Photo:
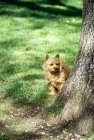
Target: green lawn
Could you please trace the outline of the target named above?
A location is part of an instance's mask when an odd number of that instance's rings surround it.
[[[0,40],[0,89],[2,93],[12,98],[15,103],[21,103],[33,105],[42,101],[47,100],[49,91],[46,84],[42,67],[46,54],[53,56],[59,53],[61,60],[66,60],[70,67],[72,68],[76,57],[80,36],[81,27],[82,19],[82,0],[77,1],[73,0],[68,0],[64,1],[64,0],[59,1],[53,0],[1,0],[0,3],[0,33],[1,31]],[[0,137],[2,140],[6,140],[9,136],[5,133],[1,132]],[[49,107],[45,109],[50,111]],[[94,139],[94,136],[92,136],[92,140]],[[58,110],[58,104],[57,107]],[[55,109],[56,111],[56,106]]]
[[[49,92],[44,78],[44,74],[42,69],[42,65],[44,61],[46,53],[53,56],[59,53],[61,60],[66,60],[70,67],[72,68],[74,63],[78,47],[80,35],[82,18],[82,0],[77,1],[73,0],[68,0],[66,1],[62,0],[55,3],[51,0],[8,0],[10,1],[5,0],[1,0],[0,5],[0,29],[1,33],[0,40],[0,73],[2,89],[3,93],[9,96],[16,102],[31,103],[29,104],[35,103],[47,97]]]

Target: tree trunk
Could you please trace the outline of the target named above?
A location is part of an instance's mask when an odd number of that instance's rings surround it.
[[[63,107],[62,106],[62,111],[59,116],[57,122],[57,124],[63,127],[67,126],[72,122],[74,122],[76,125],[76,129],[81,133],[86,133],[93,130],[94,126],[94,102],[94,82],[93,78],[94,74],[94,70],[90,70],[91,63],[94,63],[92,56],[94,52],[94,0],[83,0],[83,7],[82,26],[81,36],[80,39],[79,48],[76,60],[74,66],[70,75],[68,79],[63,87],[61,91],[57,96],[52,103],[52,104],[61,103]]]

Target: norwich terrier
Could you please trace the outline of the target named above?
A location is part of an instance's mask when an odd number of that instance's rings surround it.
[[[61,81],[61,83],[59,85],[59,90],[61,90],[65,82],[69,76],[69,75],[71,71],[65,60],[64,60],[60,62],[60,74],[59,81]]]
[[[64,84],[67,78],[68,74],[67,75],[65,71],[67,70],[63,70],[63,64],[61,67],[60,64],[59,54],[58,54],[54,57],[53,58],[48,55],[46,55],[46,58],[44,63],[42,67],[44,71],[45,76],[47,84],[48,84],[48,87],[50,91],[50,95],[55,95],[57,91],[58,92],[59,92]],[[67,64],[64,63],[65,68]]]
[[[61,76],[60,76],[61,78],[64,72],[65,77],[65,81],[66,81],[71,71],[71,70],[65,60],[64,60],[60,62],[60,72]]]

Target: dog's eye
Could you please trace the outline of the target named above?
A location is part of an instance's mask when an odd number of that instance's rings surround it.
[[[53,64],[50,64],[51,67]]]
[[[63,69],[64,69],[63,65],[62,68]]]
[[[60,65],[58,62],[56,65]]]

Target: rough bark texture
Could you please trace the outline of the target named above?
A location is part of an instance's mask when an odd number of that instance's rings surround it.
[[[79,48],[76,60],[74,66],[74,67],[66,83],[63,87],[61,91],[57,96],[52,103],[53,104],[58,103],[62,103],[63,108],[61,113],[57,121],[57,124],[61,125],[62,127],[66,126],[71,122],[75,122],[76,126],[76,129],[81,133],[86,133],[89,131],[93,130],[94,126],[94,102],[94,81],[90,79],[92,76],[93,72],[94,71],[90,72],[90,64],[92,61],[92,53],[94,53],[94,0],[83,0],[83,7],[82,24],[82,28],[79,46]]]

